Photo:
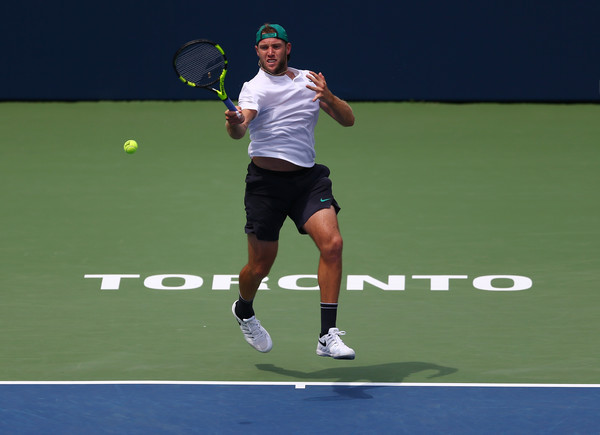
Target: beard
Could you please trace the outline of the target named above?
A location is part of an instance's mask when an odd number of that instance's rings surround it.
[[[278,76],[284,75],[286,73],[287,69],[287,59],[283,59],[279,60],[274,70],[270,70],[264,67],[263,61],[259,60],[259,65],[262,70],[271,75]]]

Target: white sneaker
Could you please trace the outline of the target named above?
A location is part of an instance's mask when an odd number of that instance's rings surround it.
[[[254,348],[260,352],[266,353],[272,349],[272,341],[270,336],[264,327],[262,327],[259,320],[254,316],[248,319],[240,319],[235,312],[237,301],[235,301],[232,306],[232,312],[240,327],[240,328],[244,335],[245,340]]]
[[[341,331],[337,328],[330,328],[327,334],[318,339],[318,345],[316,351],[317,355],[322,356],[331,357],[335,359],[355,359],[355,351],[344,344],[340,336],[346,334],[346,331]]]

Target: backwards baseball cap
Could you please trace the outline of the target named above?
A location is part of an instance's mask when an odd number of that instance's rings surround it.
[[[283,27],[277,24],[266,24],[261,26],[258,31],[256,35],[256,44],[258,44],[261,40],[269,38],[277,38],[282,40],[287,43],[288,39],[287,33]],[[265,28],[269,28],[268,33],[262,33]]]

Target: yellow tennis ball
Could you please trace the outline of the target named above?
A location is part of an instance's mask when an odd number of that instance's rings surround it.
[[[124,149],[126,153],[131,154],[135,153],[138,148],[138,145],[136,141],[134,140],[127,140],[124,145]]]

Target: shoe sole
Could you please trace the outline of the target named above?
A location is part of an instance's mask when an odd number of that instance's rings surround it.
[[[330,357],[334,359],[354,360],[355,359],[355,355],[351,355],[337,356],[337,357],[330,354],[321,352],[317,352],[317,355],[323,357]]]

